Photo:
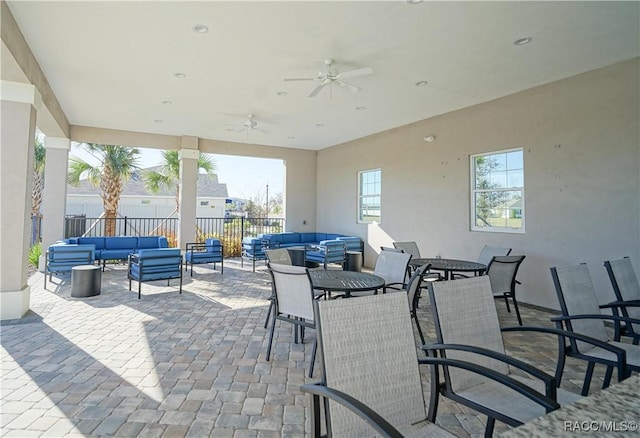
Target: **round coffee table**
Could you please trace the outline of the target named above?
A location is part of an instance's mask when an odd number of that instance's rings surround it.
[[[314,289],[322,290],[328,292],[344,292],[345,296],[350,297],[352,292],[373,291],[383,288],[385,283],[384,279],[376,275],[360,272],[336,270],[328,270],[319,269],[315,270],[310,270],[309,273]]]
[[[436,258],[417,258],[410,260],[409,265],[416,268],[425,264],[431,264],[431,270],[444,271],[444,280],[449,280],[451,272],[472,272],[476,275],[480,275],[484,273],[487,267],[486,265],[477,262],[454,259]]]

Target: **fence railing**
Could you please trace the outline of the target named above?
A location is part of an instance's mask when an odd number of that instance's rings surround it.
[[[209,237],[215,237],[221,239],[225,248],[225,256],[241,256],[241,242],[243,237],[252,237],[265,233],[276,233],[284,230],[285,219],[279,218],[254,218],[237,217],[233,218],[196,218],[196,241],[202,242]],[[172,246],[177,246],[177,239],[179,222],[179,218],[139,218],[119,217],[114,220],[115,236],[135,236],[162,235],[166,236]],[[88,218],[83,215],[65,217],[65,238],[81,236],[104,236],[107,219],[103,218]]]

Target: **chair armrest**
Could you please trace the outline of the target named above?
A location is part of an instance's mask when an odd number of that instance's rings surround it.
[[[619,308],[636,307],[640,307],[640,300],[631,300],[629,301],[616,301],[605,304],[599,306],[599,308],[603,309],[608,308]]]
[[[442,358],[430,355],[428,358],[422,358],[417,361],[421,364],[439,365],[445,367],[454,367],[463,369],[486,377],[504,385],[544,407],[547,413],[557,409],[561,406],[555,399],[555,385],[552,397],[542,394],[525,384],[497,371],[472,363],[455,359]],[[434,350],[429,352],[435,356],[436,351]],[[433,344],[436,345],[453,345],[451,344]]]
[[[603,319],[610,320],[618,322],[622,322],[640,324],[640,319],[623,317],[623,316],[612,315],[598,314],[585,314],[583,315],[559,316],[551,318],[551,321],[556,322],[567,321],[577,319]]]
[[[379,434],[384,437],[395,438],[401,438],[404,436],[382,417],[373,410],[358,400],[336,389],[330,388],[320,384],[307,384],[300,387],[301,391],[313,395],[313,399],[312,403],[317,403],[319,397],[323,397],[334,401],[347,408],[363,420]]]
[[[423,350],[434,352],[437,350],[453,350],[469,352],[494,359],[515,367],[540,380],[545,384],[546,392],[547,396],[553,399],[556,399],[556,389],[557,387],[556,378],[516,358],[491,350],[476,346],[459,344],[440,344],[436,343],[423,346]]]
[[[206,244],[204,243],[187,243],[186,246],[186,251],[201,250],[207,249],[206,248]]]

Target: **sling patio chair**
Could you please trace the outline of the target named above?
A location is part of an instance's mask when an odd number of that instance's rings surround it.
[[[417,268],[412,275],[407,285],[406,292],[407,292],[411,318],[415,321],[422,345],[426,344],[423,332],[421,328],[417,314],[418,305],[420,297],[420,286],[424,276],[428,271],[430,266],[428,263]]]
[[[454,437],[451,433],[427,420],[424,396],[419,367],[420,363],[432,364],[447,363],[476,370],[475,365],[438,358],[428,358],[418,359],[407,298],[401,292],[366,296],[356,299],[314,301],[323,380],[317,383],[303,385],[300,390],[311,395],[311,425],[313,437],[368,437],[372,436],[393,437]]]
[[[275,264],[292,265],[292,261],[289,253],[286,248],[279,248],[275,249],[268,249],[264,250],[265,255],[269,264]],[[275,293],[273,289],[273,282],[272,285],[272,293],[270,297],[269,296],[270,303],[264,325],[265,330],[267,328],[269,320],[274,308]]]
[[[417,244],[415,241],[407,241],[405,242],[393,242],[394,248],[398,249],[406,253],[411,254],[413,260],[421,258],[421,254]],[[423,279],[427,281],[434,281],[443,279],[439,273],[432,273],[427,271],[423,276]],[[409,267],[410,271],[412,268],[410,265]]]
[[[412,255],[401,252],[397,252],[393,250],[382,250],[377,258],[373,274],[382,277],[385,281],[385,285],[383,289],[383,294],[387,288],[401,290],[405,288],[406,286],[408,266]]]
[[[304,342],[304,328],[315,328],[313,304],[315,298],[313,286],[307,268],[303,267],[278,264],[269,264],[268,269],[271,275],[273,288],[275,295],[273,313],[266,356],[266,360],[269,362],[275,329],[275,325],[278,320],[294,324],[295,341],[297,341],[298,326],[301,334],[301,342]],[[314,365],[317,347],[317,337],[314,341],[309,371],[309,378],[313,373]]]
[[[506,377],[517,381],[521,387],[506,386],[479,376],[444,366],[443,379],[432,378],[432,383],[429,419],[433,421],[436,416],[438,405],[438,395],[444,396],[488,416],[485,435],[491,437],[496,420],[515,427],[581,398],[577,394],[558,388],[558,379],[544,371],[512,356],[506,355],[502,332],[535,332],[550,336],[550,343],[557,352],[556,375],[559,370],[558,365],[563,364],[565,338],[575,339],[603,346],[601,342],[588,337],[549,327],[533,327],[521,326],[501,328],[499,321],[489,277],[481,276],[461,280],[429,283],[429,290],[437,342],[424,347],[429,355],[437,355],[474,363],[493,370]]]
[[[552,318],[558,328],[565,327],[567,331],[583,334],[599,340],[604,346],[589,345],[573,340],[565,350],[566,356],[574,357],[587,361],[588,365],[582,390],[582,395],[587,395],[589,390],[595,364],[605,364],[607,368],[603,384],[603,388],[609,387],[614,368],[618,369],[618,380],[621,381],[629,377],[631,371],[640,371],[640,346],[620,342],[620,327],[622,323],[631,324],[640,324],[640,320],[616,315],[607,315],[600,312],[600,307],[620,307],[620,303],[598,306],[595,291],[587,265],[583,263],[576,266],[560,267],[551,267],[551,273],[560,305],[562,316]],[[615,330],[612,340],[607,332],[604,321],[613,321]],[[563,369],[559,370],[558,381],[560,381]]]
[[[617,301],[626,304],[620,310],[622,316],[629,318],[640,319],[640,285],[629,257],[625,257],[617,260],[605,261],[604,265],[608,273]],[[633,344],[638,345],[640,341],[640,324],[625,324],[621,329],[621,335],[632,337]],[[618,307],[613,307],[614,311]]]
[[[512,249],[510,248],[484,245],[479,254],[477,261],[479,263],[488,266],[492,258],[496,256],[507,256],[511,253]],[[452,273],[451,276],[452,279],[461,278],[468,278],[468,276],[464,274],[458,273]]]
[[[503,298],[506,304],[507,312],[511,312],[508,299],[511,297],[519,325],[523,326],[518,304],[516,298],[516,294],[515,290],[517,282],[516,277],[518,270],[525,257],[523,254],[518,256],[494,256],[489,263],[486,273],[489,276],[492,290],[495,298]]]

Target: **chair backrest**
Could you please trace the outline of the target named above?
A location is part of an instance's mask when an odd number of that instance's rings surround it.
[[[515,292],[516,276],[519,268],[525,257],[524,255],[519,255],[517,256],[496,256],[491,259],[487,269],[487,275],[489,276],[493,294],[501,294],[507,292]]]
[[[404,252],[402,249],[393,247],[389,247],[381,246],[381,251],[397,252],[400,253]]]
[[[421,258],[420,252],[416,242],[414,241],[408,241],[406,242],[393,242],[394,247],[402,250],[406,253],[411,254],[413,259]]]
[[[415,312],[418,304],[419,294],[417,293],[420,287],[424,273],[430,269],[431,264],[424,264],[415,270],[412,275],[407,284],[408,303],[412,311]]]
[[[274,290],[276,299],[275,303],[278,314],[284,314],[305,319],[310,322],[314,321],[314,313],[313,306],[314,296],[312,283],[307,270],[305,267],[293,266],[278,264],[269,265],[269,270],[272,276]]]
[[[428,284],[435,329],[438,343],[459,344],[470,345],[485,348],[504,354],[505,350],[490,281],[488,275],[451,281],[433,282]],[[451,368],[445,378],[453,391],[459,391],[485,381],[483,377],[459,369]],[[481,356],[466,352],[450,350],[447,354],[447,358],[458,359],[474,363],[507,374],[510,370],[505,363]]]
[[[406,253],[383,250],[378,256],[374,270],[374,274],[385,279],[385,284],[393,284],[395,283],[404,284],[406,277],[408,265],[412,255]]]
[[[629,257],[625,257],[621,259],[603,262],[609,275],[617,301],[633,301],[640,300],[640,285]],[[623,314],[631,318],[640,319],[640,307],[628,307]],[[634,331],[640,331],[640,324],[633,324]]]
[[[272,249],[264,250],[269,263],[271,264],[292,265],[292,262],[289,251],[285,248],[281,248],[277,249]]]
[[[496,256],[505,256],[509,255],[512,249],[510,248],[498,247],[485,245],[482,249],[480,253],[477,262],[483,264],[488,265],[492,258]]]
[[[396,427],[423,421],[426,417],[425,406],[410,316],[406,297],[401,293],[367,296],[351,299],[316,301],[316,324],[321,353],[324,379],[327,386],[341,391],[359,400],[371,408]],[[329,418],[333,436],[371,436],[371,429],[350,411],[338,404],[329,401]]]
[[[601,313],[587,265],[583,263],[577,266],[557,267],[551,267],[551,273],[557,294],[562,314],[566,316],[592,314],[597,315]],[[595,319],[584,319],[567,322],[567,328],[571,331],[589,336],[604,341],[609,340],[603,320]],[[594,348],[593,346],[578,342],[577,345],[578,351]]]

